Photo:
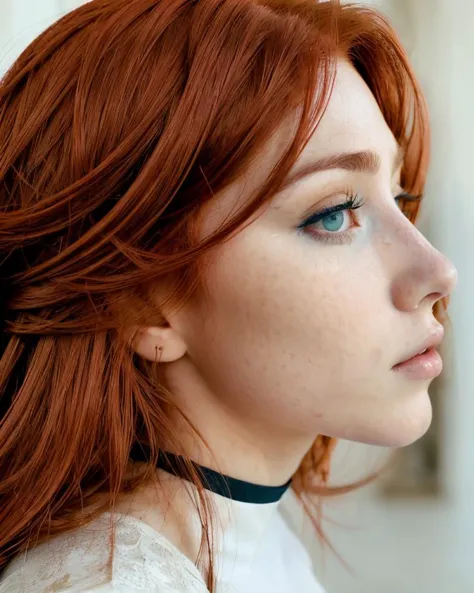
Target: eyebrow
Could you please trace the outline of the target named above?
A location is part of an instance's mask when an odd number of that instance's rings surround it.
[[[372,151],[369,150],[356,152],[336,154],[336,155],[324,157],[315,162],[309,164],[288,176],[284,184],[285,188],[293,184],[307,176],[324,171],[335,169],[339,169],[356,172],[375,174],[379,171],[381,163],[379,155]],[[404,154],[399,146],[394,163],[394,173],[399,169],[403,162]]]

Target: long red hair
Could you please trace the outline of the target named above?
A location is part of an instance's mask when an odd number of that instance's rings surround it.
[[[129,452],[138,438],[149,447],[155,459],[163,442],[180,444],[168,415],[174,399],[162,386],[153,367],[134,356],[124,336],[126,328],[160,324],[164,321],[152,298],[153,289],[164,282],[174,284],[173,303],[179,307],[205,280],[203,268],[208,250],[224,241],[278,190],[319,121],[331,93],[337,58],[349,59],[371,89],[388,124],[406,154],[402,183],[409,193],[422,194],[427,162],[428,129],[424,101],[398,39],[385,19],[372,10],[331,1],[298,0],[94,0],[73,11],[43,33],[19,57],[0,84],[0,327],[0,568],[17,553],[46,538],[74,528],[114,505],[119,494],[137,487],[149,475],[129,476]],[[281,122],[297,112],[299,119],[293,138],[270,177],[248,206],[210,237],[197,241],[196,226],[201,208],[247,170]],[[332,491],[326,485],[332,439],[320,435],[296,474],[292,485],[314,520],[319,497]],[[418,205],[407,205],[414,220]]]

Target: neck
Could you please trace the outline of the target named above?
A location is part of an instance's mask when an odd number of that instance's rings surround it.
[[[233,501],[256,504],[265,504],[278,502],[291,484],[291,480],[279,486],[268,486],[234,478],[215,471],[207,467],[194,463],[190,467],[181,456],[160,450],[156,466],[156,468],[189,482],[194,482],[194,476],[191,468],[201,478],[203,487],[210,492]],[[132,449],[131,458],[135,463],[150,463],[150,452],[142,445],[137,443]]]
[[[238,408],[223,404],[186,364],[173,364],[166,367],[166,383],[183,415],[192,421],[192,429],[181,414],[172,418],[179,441],[161,443],[161,449],[171,453],[184,455],[194,462],[231,478],[262,486],[282,486],[290,480],[312,444],[315,437],[288,435],[271,418],[264,421],[249,414],[249,405],[243,414]],[[144,521],[161,533],[195,563],[201,546],[201,518],[196,505],[193,490],[187,482],[169,472],[158,468],[155,479],[130,495],[121,495],[115,510]],[[214,504],[218,504],[219,526],[229,521],[227,504],[232,502],[221,496],[213,498]],[[262,504],[259,516],[268,514],[274,505]],[[256,506],[237,503],[237,509],[247,512]]]
[[[232,478],[268,486],[279,486],[291,479],[314,440],[314,435],[286,434],[276,426],[275,422],[252,417],[250,409],[243,410],[223,404],[220,398],[213,394],[192,369],[186,368],[185,363],[180,363],[178,368],[171,364],[167,371],[167,382],[184,416],[192,421],[192,427],[178,414],[172,419],[180,437],[179,451],[170,444],[167,449],[174,453],[184,454],[195,462]]]

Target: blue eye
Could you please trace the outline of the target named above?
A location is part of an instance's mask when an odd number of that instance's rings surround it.
[[[354,219],[353,212],[363,205],[363,199],[355,195],[344,202],[337,205],[325,208],[320,211],[315,213],[305,220],[298,228],[321,240],[325,239],[330,240],[331,236],[340,240],[350,232],[352,228],[358,226]]]
[[[344,224],[345,215],[344,217],[344,211],[339,211],[328,215],[321,220],[321,224],[327,232],[335,232],[340,231]]]

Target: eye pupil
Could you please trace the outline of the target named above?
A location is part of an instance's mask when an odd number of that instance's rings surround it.
[[[340,211],[331,214],[322,219],[321,223],[325,230],[332,232],[336,232],[340,230],[344,223],[344,211]]]

